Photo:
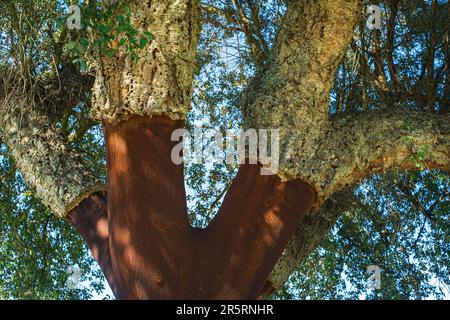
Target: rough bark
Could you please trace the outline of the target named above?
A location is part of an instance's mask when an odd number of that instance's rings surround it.
[[[137,51],[138,61],[134,64],[123,48],[115,58],[103,58],[98,64],[92,99],[92,113],[95,118],[110,123],[117,123],[133,115],[164,115],[173,119],[184,119],[189,108],[196,49],[200,28],[199,5],[197,0],[187,0],[177,1],[165,0],[163,1],[150,1],[132,4],[132,24],[141,32],[148,31],[155,35],[155,39],[145,49]]]
[[[182,167],[171,163],[170,154],[175,142],[170,141],[171,131],[181,127],[189,107],[195,51],[199,31],[198,0],[171,1],[161,0],[134,4],[132,20],[139,31],[151,31],[157,38],[138,54],[138,62],[133,64],[124,51],[116,57],[102,59],[98,64],[92,99],[92,114],[104,124],[108,155],[108,216],[105,211],[105,199],[94,193],[102,187],[82,164],[78,156],[66,146],[49,119],[32,110],[22,114],[13,112],[1,116],[3,134],[24,177],[36,190],[36,194],[60,216],[67,215],[86,240],[119,298],[256,298],[259,294],[280,286],[300,260],[318,244],[337,217],[337,211],[326,210],[331,206],[344,210],[347,203],[336,193],[370,174],[393,168],[414,169],[420,162],[432,168],[449,169],[449,117],[410,112],[370,112],[330,119],[328,115],[329,94],[338,64],[348,45],[361,10],[361,0],[289,1],[283,21],[267,63],[260,69],[246,92],[244,106],[245,125],[256,129],[280,128],[280,170],[277,176],[260,176],[260,165],[243,165],[227,194],[218,215],[207,229],[194,229],[188,223]],[[316,209],[299,227],[297,235],[272,273],[269,284],[265,282],[300,220],[314,203]],[[317,210],[334,193],[339,200],[339,207],[330,200]]]
[[[329,94],[337,67],[352,36],[354,27],[361,12],[361,1],[354,0],[350,1],[339,0],[337,1],[290,1],[287,6],[286,13],[274,44],[269,66],[265,71],[258,74],[247,91],[244,107],[245,119],[249,127],[258,128],[309,128],[309,136],[313,136],[315,131],[320,129],[320,124],[328,118],[328,112]],[[319,128],[314,130],[313,126]]]
[[[309,212],[300,222],[293,238],[288,245],[269,277],[266,286],[266,291],[262,293],[263,297],[272,293],[277,290],[281,289],[288,278],[295,270],[308,256],[311,252],[315,250],[326,236],[341,215],[352,206],[355,200],[353,189],[349,189],[337,193],[325,201],[319,209]]]
[[[282,150],[281,163],[285,174],[310,183],[318,193],[318,205],[334,193],[356,183],[361,179],[374,173],[396,168],[403,169],[418,169],[421,164],[429,168],[448,170],[450,163],[450,119],[448,115],[438,115],[426,113],[406,111],[378,112],[374,111],[332,119],[323,128],[316,140],[304,142],[302,138],[303,130],[288,131],[282,130],[289,139]],[[424,150],[424,158],[420,160],[415,156]]]
[[[332,119],[328,117],[329,93],[339,61],[350,42],[354,27],[361,11],[361,1],[293,1],[288,3],[287,11],[277,38],[269,67],[257,75],[247,90],[244,106],[246,125],[253,128],[280,128],[280,170],[277,174],[285,180],[296,179],[310,184],[317,192],[316,211],[309,214],[300,227],[299,232],[292,241],[270,278],[273,286],[278,288],[304,257],[328,232],[329,224],[322,228],[316,227],[324,217],[317,210],[328,197],[372,174],[394,168],[417,169],[420,165],[449,170],[449,118],[429,114],[406,111],[391,112],[385,111],[354,114]],[[424,158],[418,161],[416,155],[426,150]],[[314,230],[317,234],[306,240],[305,234],[313,235]]]
[[[450,117],[446,115],[438,115],[426,113],[393,111],[395,112],[367,112],[356,116],[354,115],[330,121],[330,130],[325,134],[320,142],[320,152],[314,157],[310,158],[309,167],[302,167],[302,173],[313,172],[310,176],[315,178],[313,184],[318,192],[319,198],[316,208],[321,207],[307,215],[300,225],[298,231],[291,242],[269,278],[271,285],[274,289],[279,289],[288,277],[303,260],[320,242],[327,234],[332,224],[351,202],[352,197],[346,192],[340,193],[346,186],[353,185],[363,178],[375,173],[382,172],[395,168],[417,170],[425,167],[450,171]],[[424,157],[418,157],[421,149]],[[301,160],[293,158],[293,164]],[[329,196],[330,198],[321,205]]]
[[[60,218],[64,217],[84,199],[94,192],[105,189],[105,185],[90,172],[83,164],[79,155],[67,146],[59,132],[48,118],[31,109],[21,112],[22,108],[18,108],[15,112],[3,113],[0,118],[0,125],[4,142],[8,145],[17,165],[25,180],[34,190],[37,197],[55,213]],[[7,103],[19,103],[21,102],[12,100]]]
[[[351,39],[356,22],[361,12],[361,1],[354,0],[350,1],[293,1],[288,3],[286,13],[273,47],[272,57],[268,68],[256,76],[247,91],[244,103],[244,116],[247,127],[256,128],[280,128],[280,168],[278,174],[285,179],[299,179],[315,186],[314,173],[304,172],[304,168],[308,168],[313,157],[320,152],[323,135],[329,125],[328,116],[329,95],[337,67]],[[299,170],[291,170],[293,163]],[[301,152],[305,157],[298,157]]]

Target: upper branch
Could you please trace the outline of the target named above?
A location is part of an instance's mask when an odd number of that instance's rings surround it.
[[[394,110],[396,111],[375,111],[333,119],[321,131],[320,137],[316,140],[303,145],[303,149],[299,149],[297,144],[304,141],[295,135],[301,136],[301,131],[291,131],[285,135],[289,142],[285,147],[285,153],[282,157],[284,173],[308,182],[315,187],[319,197],[319,203],[337,191],[375,173],[397,168],[402,169],[421,169],[425,168],[449,170],[450,162],[450,116],[418,112]],[[304,149],[312,151],[306,153]]]
[[[354,27],[361,12],[361,0],[322,0],[320,1],[290,1],[274,44],[270,60],[272,64],[263,72],[258,74],[247,92],[247,96],[244,105],[244,113],[249,124],[259,127],[279,127],[289,125],[294,126],[316,124],[326,120],[328,116],[329,95],[338,65],[352,36]]]
[[[59,217],[64,217],[84,199],[94,192],[105,189],[104,184],[85,167],[81,160],[80,155],[69,147],[57,128],[48,117],[38,112],[33,95],[19,85],[13,87],[2,84],[0,88],[0,93],[3,97],[0,101],[0,125],[4,142],[8,145],[18,168],[26,181],[35,191],[37,197]]]
[[[175,120],[184,118],[190,106],[190,99],[197,44],[200,28],[199,0],[165,1],[161,0],[132,3],[131,23],[140,32],[151,32],[156,38],[144,48],[136,52],[138,58],[136,62],[132,61],[126,48],[120,48],[118,54],[111,58],[104,56],[98,64],[92,99],[92,112],[95,118],[108,123],[117,123],[128,118],[133,115],[150,116],[155,115],[164,115]]]
[[[341,118],[332,119],[319,144],[318,152],[309,157],[307,153],[299,152],[290,160],[299,178],[310,182],[318,192],[317,209],[306,216],[301,222],[296,234],[269,278],[272,289],[279,289],[294,270],[318,245],[325,236],[341,214],[351,207],[355,200],[352,189],[347,189],[362,179],[379,172],[384,172],[391,169],[418,170],[426,168],[450,170],[450,116],[418,112],[397,111],[368,112]],[[299,163],[306,164],[299,167]]]

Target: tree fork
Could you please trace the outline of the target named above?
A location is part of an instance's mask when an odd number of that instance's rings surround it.
[[[108,206],[111,261],[117,290],[118,299],[256,299],[264,287],[267,278],[295,230],[298,223],[315,201],[315,193],[311,187],[301,182],[283,182],[276,176],[260,176],[260,165],[242,165],[217,215],[206,229],[191,228],[188,219],[182,165],[174,165],[170,159],[171,151],[176,143],[171,141],[171,131],[183,127],[183,122],[161,117],[138,117],[134,116],[116,125],[105,124],[109,180],[108,185]]]

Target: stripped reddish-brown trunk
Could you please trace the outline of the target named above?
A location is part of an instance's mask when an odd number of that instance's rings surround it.
[[[95,198],[86,200],[71,214],[71,219],[85,237],[93,250],[97,252],[97,259],[114,288],[117,298],[130,299],[256,299],[263,289],[267,278],[295,230],[298,223],[314,202],[315,194],[312,188],[301,182],[283,182],[276,176],[260,176],[260,165],[242,165],[224,200],[219,212],[206,229],[193,228],[188,221],[182,166],[173,164],[170,157],[172,148],[177,142],[171,142],[172,131],[183,126],[183,122],[161,117],[133,117],[116,125],[105,125],[105,132],[108,157],[108,216],[104,212],[99,219],[98,205],[93,205]],[[94,215],[86,220],[98,227],[107,219],[109,228],[109,249],[103,238],[94,236],[83,230],[84,219],[90,214]]]
[[[99,192],[91,195],[70,212],[67,218],[72,223],[88,245],[93,257],[98,263],[102,270],[113,292],[116,293],[115,286],[115,282],[111,264],[109,245],[108,219],[107,212],[107,199],[105,193]]]

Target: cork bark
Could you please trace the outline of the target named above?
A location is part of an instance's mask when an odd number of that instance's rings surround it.
[[[337,66],[351,40],[355,25],[363,9],[360,1],[293,1],[289,3],[267,67],[256,76],[247,90],[243,106],[246,126],[254,128],[280,128],[280,166],[278,175],[285,180],[300,180],[312,186],[317,193],[317,200],[312,211],[301,222],[297,232],[270,276],[268,287],[279,289],[299,263],[320,243],[338,216],[341,205],[335,205],[333,211],[328,205],[331,199],[341,199],[341,191],[374,173],[381,172],[396,168],[402,169],[437,168],[449,171],[450,163],[450,120],[448,115],[437,115],[406,111],[390,111],[390,105],[376,111],[330,118],[328,113],[330,92]],[[423,154],[422,160],[417,160],[419,152]]]
[[[243,106],[246,126],[254,128],[280,128],[280,164],[279,175],[288,180],[301,179],[316,187],[314,173],[304,174],[303,171],[312,165],[311,160],[319,153],[322,147],[321,143],[327,131],[331,131],[328,119],[328,110],[330,91],[338,65],[352,36],[354,28],[362,10],[361,1],[356,0],[348,1],[340,0],[336,1],[293,1],[288,3],[285,15],[274,43],[274,47],[267,69],[257,74],[247,90]]]
[[[141,33],[147,31],[152,33],[156,38],[143,49],[137,51],[138,61],[133,63],[124,48],[119,48],[119,53],[114,58],[104,58],[98,63],[92,98],[92,115],[103,122],[115,124],[128,118],[133,115],[138,116],[164,115],[174,120],[184,119],[189,109],[196,49],[200,29],[199,6],[196,0],[186,0],[176,1],[165,0],[140,2],[132,4],[132,24]]]
[[[80,156],[68,146],[56,128],[47,117],[42,115],[31,108],[23,112],[18,110],[0,115],[0,125],[4,142],[8,145],[18,168],[26,181],[34,190],[36,196],[60,218],[64,217],[84,199],[94,192],[106,189],[105,185],[90,172],[83,164]]]

